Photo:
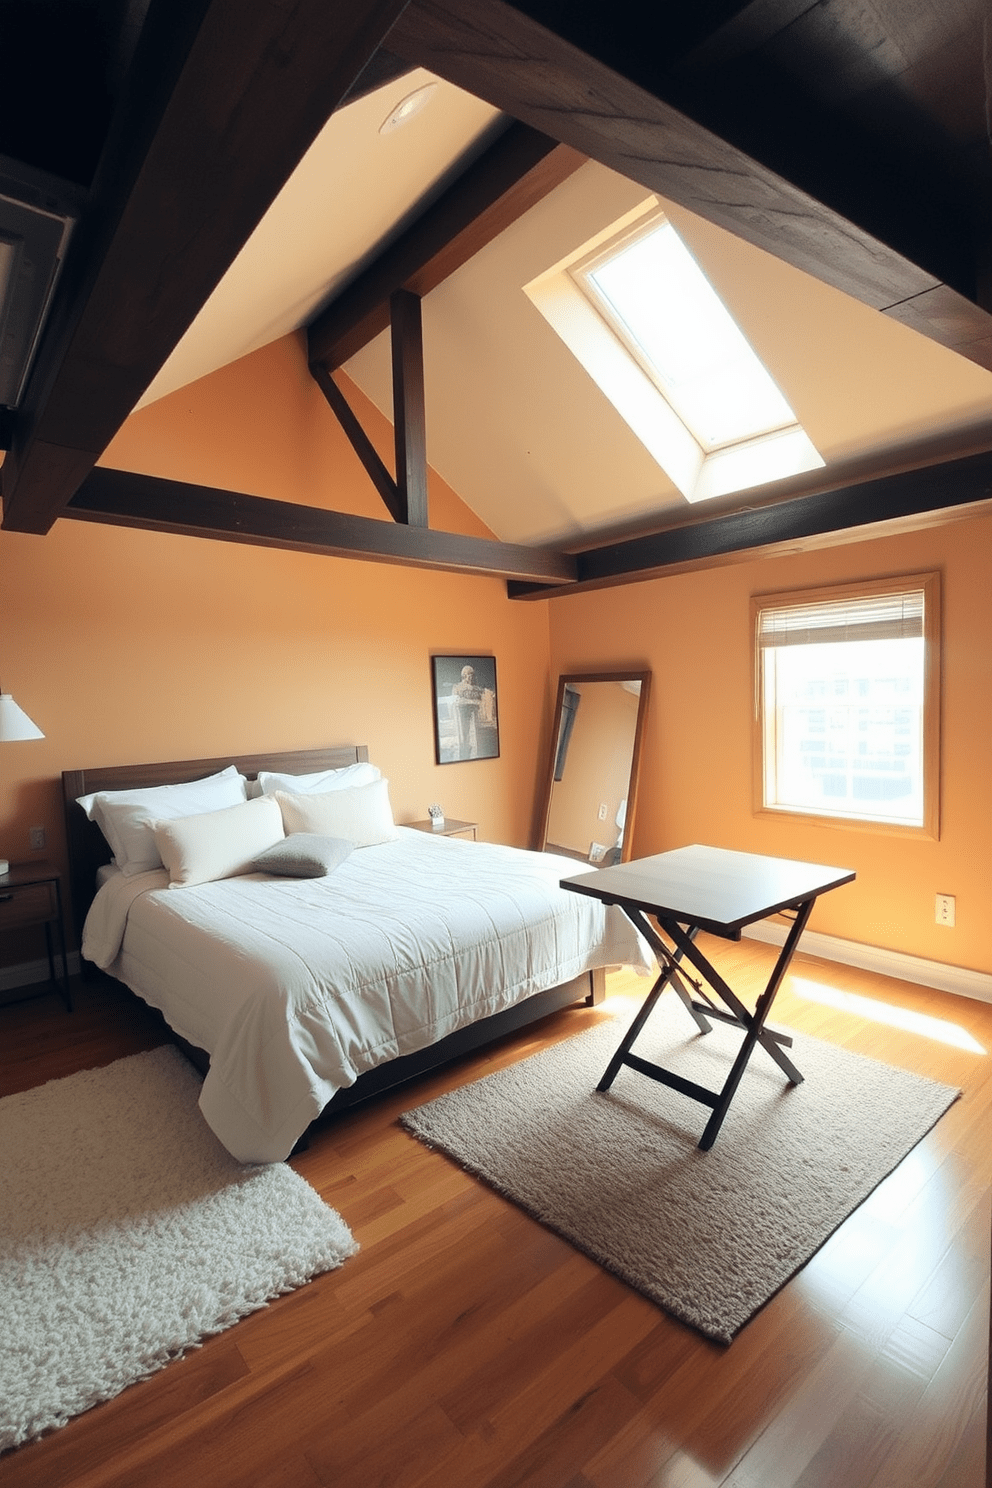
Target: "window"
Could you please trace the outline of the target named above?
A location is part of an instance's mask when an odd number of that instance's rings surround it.
[[[822,466],[824,462],[801,427],[790,406],[654,197],[524,287],[528,295],[688,501],[698,501]]]
[[[938,837],[940,578],[935,573],[797,594],[759,596],[752,600],[756,654],[755,808],[925,832]]]
[[[670,223],[662,217],[596,254],[571,270],[580,287],[594,299],[608,323],[643,367],[706,453],[796,425],[793,411]]]

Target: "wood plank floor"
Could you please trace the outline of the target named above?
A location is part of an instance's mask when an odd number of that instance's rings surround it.
[[[629,976],[612,977],[607,1008],[566,1010],[491,1050],[328,1124],[293,1165],[343,1214],[363,1247],[343,1268],[278,1301],[117,1398],[0,1460],[2,1488],[235,1488],[512,1488],[910,1488],[979,1488],[983,1484],[989,1315],[989,1192],[992,1173],[992,1007],[798,956],[773,1020],[962,1087],[965,1095],[800,1273],[725,1349],[683,1327],[396,1124],[400,1110],[573,1033],[618,1009],[625,1017],[646,985]],[[68,1016],[54,997],[0,1010],[0,1092],[7,1094],[162,1042],[161,1027],[143,1007],[109,984],[76,984],[77,1012]],[[748,941],[709,949],[735,987],[764,982],[772,948]],[[879,1019],[905,1014],[939,1021],[907,1029]]]

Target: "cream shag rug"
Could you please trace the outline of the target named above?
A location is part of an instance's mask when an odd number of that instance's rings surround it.
[[[609,1022],[402,1115],[403,1123],[427,1144],[440,1148],[676,1317],[726,1344],[930,1129],[961,1092],[797,1033],[792,1054],[805,1082],[792,1088],[760,1047],[752,1057],[713,1149],[703,1154],[697,1147],[709,1109],[626,1067],[606,1094],[595,1090],[626,1025]],[[740,1035],[721,1025],[703,1037],[680,1027],[680,1008],[661,1006],[634,1046],[634,1051],[710,1089],[719,1089],[740,1046]]]
[[[358,1248],[344,1222],[302,1178],[285,1165],[244,1166],[231,1157],[208,1129],[196,1105],[201,1080],[181,1054],[170,1045],[0,1099],[0,1451],[18,1445],[113,1396],[275,1297],[340,1264]]]

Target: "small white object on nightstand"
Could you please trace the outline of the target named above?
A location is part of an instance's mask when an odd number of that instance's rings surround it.
[[[433,804],[428,807],[428,814],[431,820],[433,829],[437,831],[444,831],[445,823],[443,808],[438,804]]]

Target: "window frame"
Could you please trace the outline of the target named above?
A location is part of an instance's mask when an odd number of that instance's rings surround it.
[[[751,595],[750,617],[754,678],[754,700],[752,724],[752,798],[754,815],[856,831],[940,840],[942,582],[940,571],[934,570],[805,589]],[[885,595],[910,591],[923,591],[923,633],[924,647],[922,759],[923,773],[923,822],[919,825],[824,813],[765,803],[765,717],[764,674],[759,637],[760,614],[765,611]]]
[[[641,218],[634,227],[628,226],[575,260],[567,270],[579,290],[602,318],[608,329],[642,371],[696,444],[704,464],[714,456],[733,454],[748,447],[763,445],[788,434],[805,432],[798,417],[762,359],[664,210],[660,206]],[[713,443],[702,437],[666,386],[665,379],[638,336],[636,328],[630,325],[594,277],[596,270],[622,252],[666,227],[675,237],[681,249],[769,382],[775,387],[789,415],[788,419]]]
[[[690,250],[657,196],[651,196],[522,286],[524,293],[644,448],[688,503],[701,503],[824,468],[825,462],[796,414],[795,422],[768,434],[741,440],[707,452],[669,401],[641,358],[607,318],[599,293],[583,287],[574,270],[615,251],[626,243],[665,220]],[[786,389],[779,389],[788,404]]]

